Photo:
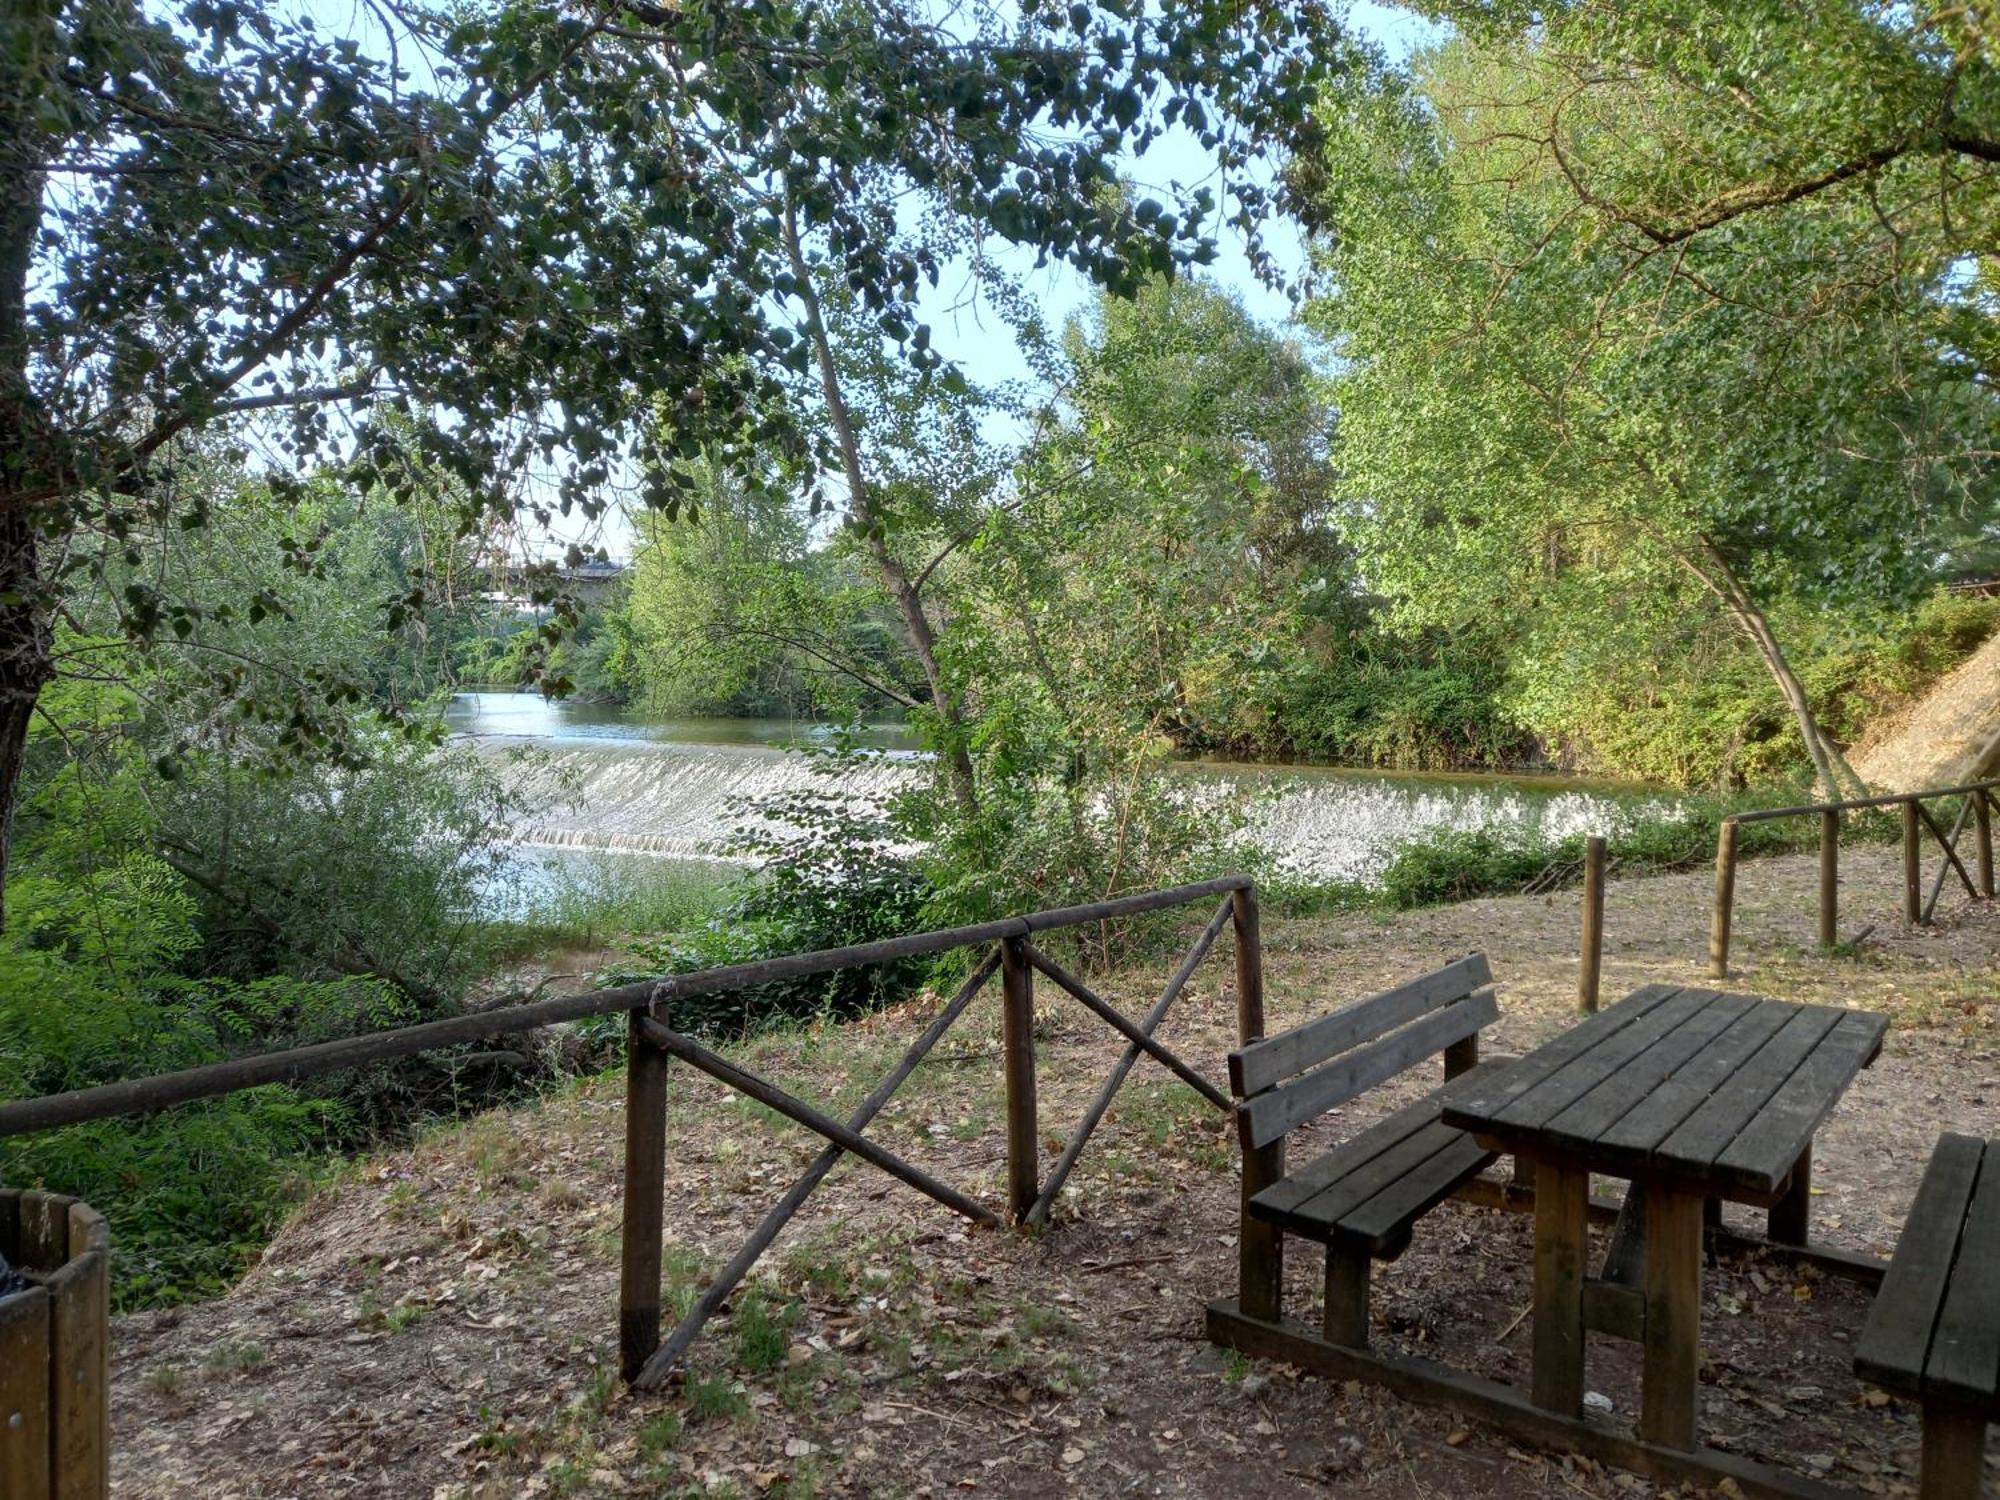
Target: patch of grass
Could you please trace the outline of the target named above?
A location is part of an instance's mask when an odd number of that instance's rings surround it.
[[[164,1398],[171,1397],[182,1391],[185,1381],[186,1371],[184,1366],[173,1363],[161,1363],[148,1368],[143,1377],[143,1383],[149,1392]]]
[[[715,1374],[699,1374],[689,1371],[685,1384],[688,1418],[695,1421],[733,1420],[747,1413],[748,1405],[742,1393],[734,1387],[726,1377]]]
[[[673,935],[699,928],[720,910],[728,886],[740,873],[733,867],[694,861],[638,859],[578,852],[541,861],[535,868],[532,887],[518,893],[510,921],[497,925],[488,942],[488,962],[500,963],[537,956],[557,947],[595,948],[621,938]]]
[[[789,1345],[788,1330],[797,1315],[797,1304],[788,1303],[774,1313],[764,1293],[752,1291],[738,1301],[733,1318],[735,1359],[738,1366],[751,1375],[768,1372],[782,1365]]]
[[[655,1459],[673,1450],[680,1441],[685,1429],[680,1415],[672,1410],[663,1410],[652,1415],[639,1426],[636,1436],[638,1450],[642,1457]]]
[[[210,1374],[232,1374],[248,1372],[262,1367],[268,1361],[268,1353],[262,1345],[252,1342],[225,1342],[214,1345],[203,1358],[203,1368]]]
[[[1023,1332],[1033,1337],[1068,1337],[1075,1329],[1074,1321],[1058,1308],[1035,1300],[1023,1302],[1018,1312],[1019,1323]]]
[[[423,1304],[412,1301],[403,1301],[388,1310],[383,1320],[385,1328],[391,1333],[403,1332],[421,1320],[428,1310]]]

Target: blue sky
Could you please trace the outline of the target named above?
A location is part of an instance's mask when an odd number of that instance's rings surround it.
[[[982,319],[975,310],[953,311],[963,292],[958,279],[947,275],[925,306],[938,351],[963,363],[969,377],[981,385],[1033,380],[1032,373],[1003,323],[990,314]],[[1168,185],[1177,182],[1187,190],[1214,179],[1216,165],[1191,134],[1177,129],[1128,165],[1128,175],[1135,184],[1165,198]],[[1240,237],[1225,228],[1217,235],[1218,260],[1201,274],[1237,295],[1252,314],[1269,325],[1282,325],[1291,318],[1287,297],[1263,283],[1253,272]],[[1032,254],[1005,250],[994,258],[1011,274],[1024,278],[1025,289],[1039,300],[1048,326],[1053,331],[1092,301],[1092,287],[1082,275],[1063,265],[1032,271]],[[1348,15],[1351,26],[1398,61],[1442,35],[1442,28],[1409,11],[1370,0],[1355,0]],[[1289,273],[1304,268],[1305,247],[1295,224],[1281,223],[1266,227],[1268,247]]]

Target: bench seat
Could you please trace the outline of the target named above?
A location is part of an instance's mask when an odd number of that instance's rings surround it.
[[[1922,1494],[1926,1497],[1975,1497],[1980,1491],[1987,1421],[2000,1417],[2000,1142],[1946,1133],[1933,1152],[1854,1354],[1856,1374],[1884,1388],[1921,1401],[1924,1412]]]
[[[1467,1132],[1442,1125],[1439,1116],[1447,1096],[1497,1066],[1486,1062],[1457,1077],[1450,1084],[1401,1109],[1326,1152],[1250,1199],[1250,1214],[1296,1235],[1329,1244],[1339,1241],[1378,1260],[1393,1260],[1408,1244],[1412,1225],[1496,1159],[1498,1153],[1479,1146]]]

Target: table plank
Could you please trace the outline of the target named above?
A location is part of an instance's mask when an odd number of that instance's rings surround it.
[[[1575,1151],[1594,1148],[1598,1138],[1719,1039],[1759,1003],[1747,996],[1716,993],[1712,1002],[1651,1047],[1618,1077],[1607,1079],[1543,1125],[1548,1138]]]
[[[1696,1110],[1790,1019],[1788,1007],[1759,1001],[1675,1073],[1600,1132],[1591,1148],[1593,1159],[1604,1172],[1642,1173],[1651,1161],[1653,1149]]]
[[[1680,986],[1649,984],[1567,1030],[1510,1064],[1477,1087],[1448,1101],[1442,1114],[1446,1122],[1468,1129],[1488,1132],[1495,1114],[1570,1061],[1624,1027],[1634,1023],[1680,990]]]
[[[1846,1011],[1801,1064],[1715,1158],[1715,1175],[1726,1182],[1757,1191],[1775,1191],[1813,1140],[1820,1125],[1857,1074],[1878,1054],[1888,1021],[1883,1015]]]
[[[1718,1156],[1805,1061],[1845,1013],[1829,1007],[1798,1006],[1764,1045],[1715,1087],[1702,1103],[1650,1153],[1654,1167],[1697,1178],[1709,1175]]]
[[[1719,996],[1713,990],[1685,989],[1671,996],[1633,1023],[1623,1027],[1571,1060],[1497,1112],[1495,1120],[1517,1129],[1538,1129],[1581,1097],[1615,1077],[1625,1077],[1624,1069],[1654,1044],[1698,1014]]]
[[[1925,1368],[1924,1393],[1934,1394],[1990,1406],[2000,1379],[2000,1260],[1989,1248],[2000,1243],[2000,1166],[1988,1151],[1966,1212],[1961,1241],[1962,1250],[1954,1265]]]

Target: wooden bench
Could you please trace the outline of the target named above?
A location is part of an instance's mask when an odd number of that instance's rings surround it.
[[[1275,1323],[1280,1315],[1282,1234],[1289,1233],[1326,1245],[1325,1337],[1331,1342],[1364,1349],[1368,1341],[1368,1292],[1372,1260],[1393,1261],[1408,1246],[1414,1222],[1476,1175],[1498,1155],[1439,1121],[1446,1090],[1438,1091],[1380,1121],[1289,1175],[1284,1172],[1285,1137],[1331,1109],[1441,1052],[1449,1090],[1463,1088],[1480,1075],[1479,1031],[1498,1018],[1487,960],[1476,953],[1418,979],[1232,1053],[1228,1061],[1244,1161],[1241,1308],[1246,1315]]]
[[[1928,1500],[1965,1500],[1981,1493],[1987,1423],[2000,1415],[2000,1142],[1946,1133],[1936,1146],[1856,1349],[1854,1365],[1861,1378],[1922,1402],[1921,1494]]]

